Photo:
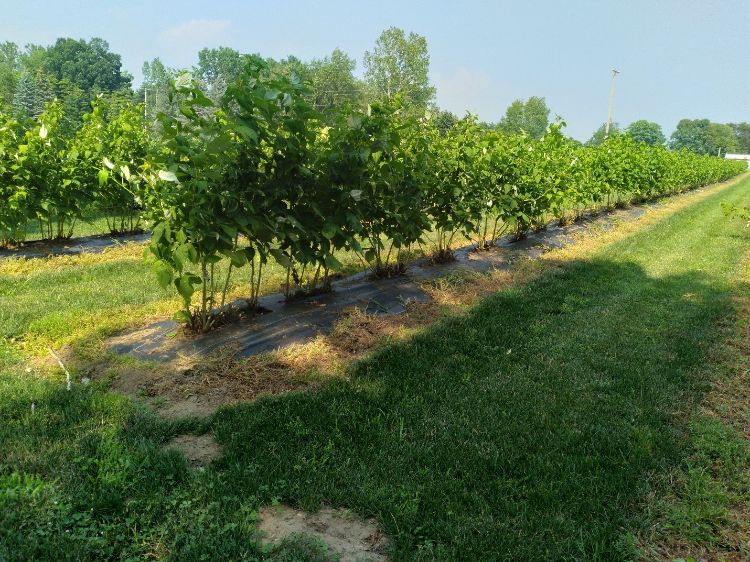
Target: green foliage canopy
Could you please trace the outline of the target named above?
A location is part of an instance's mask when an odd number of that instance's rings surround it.
[[[505,134],[511,134],[524,132],[532,138],[536,139],[540,139],[543,135],[549,124],[549,119],[550,111],[547,106],[545,98],[541,97],[533,96],[524,101],[520,99],[513,101],[506,111],[505,115],[498,124],[498,129]]]
[[[626,129],[625,133],[638,142],[643,142],[652,146],[661,145],[665,144],[666,139],[659,124],[645,120],[637,120],[630,124]]]
[[[408,34],[396,27],[392,27],[382,32],[377,41],[373,51],[367,51],[364,56],[365,78],[375,98],[389,100],[399,95],[406,110],[422,114],[435,94],[435,88],[429,83],[429,56],[426,38],[413,32]]]

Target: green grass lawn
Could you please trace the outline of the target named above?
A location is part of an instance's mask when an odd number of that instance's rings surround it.
[[[110,231],[105,217],[97,214],[93,214],[84,219],[76,221],[73,228],[73,238],[96,235],[108,235]],[[25,235],[25,241],[34,241],[44,239],[45,235],[37,221],[29,221],[26,228]]]
[[[287,554],[260,549],[254,529],[256,508],[277,500],[312,510],[324,504],[349,507],[364,516],[375,516],[392,541],[394,559],[449,560],[625,560],[637,557],[636,538],[656,517],[648,502],[664,485],[664,475],[689,461],[695,450],[694,412],[734,327],[735,297],[749,292],[740,280],[750,238],[742,225],[724,218],[719,202],[750,204],[750,179],[743,180],[594,253],[590,258],[565,263],[527,285],[498,293],[464,315],[449,318],[405,343],[389,346],[353,366],[350,380],[335,380],[311,392],[289,394],[221,410],[207,421],[162,422],[125,398],[108,393],[102,382],[67,392],[62,383],[28,377],[13,344],[0,349],[0,560],[168,559],[187,560],[293,559]],[[225,454],[205,471],[190,471],[179,454],[159,449],[170,436],[183,431],[213,431]],[[105,315],[108,302],[143,301],[146,288],[134,283],[87,305]],[[73,304],[46,305],[47,294],[38,296],[44,318],[73,311]],[[0,287],[3,308],[13,310],[15,288]],[[28,316],[5,334],[33,330],[38,321]],[[724,433],[698,432],[713,447]],[[59,287],[68,275],[82,275],[61,270]]]

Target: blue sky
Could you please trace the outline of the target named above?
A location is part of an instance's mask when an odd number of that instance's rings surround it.
[[[364,0],[332,1],[146,0],[1,0],[0,41],[49,44],[61,35],[77,38],[103,37],[123,58],[124,67],[139,79],[142,62],[158,56],[169,66],[191,66],[200,48],[222,45],[277,58],[293,54],[303,59],[325,56],[337,46],[357,59],[359,73],[364,50],[371,49],[380,31],[392,25],[427,36],[431,58],[431,78],[437,89],[438,105],[460,114],[470,110],[489,122],[499,119],[512,99],[536,95],[545,96],[552,111],[566,119],[569,134],[584,141],[606,118],[611,69],[619,69],[614,119],[624,125],[642,117],[660,123],[668,136],[679,119],[705,117],[718,122],[750,121],[750,59],[747,54],[750,2],[738,0],[522,1],[374,1]]]

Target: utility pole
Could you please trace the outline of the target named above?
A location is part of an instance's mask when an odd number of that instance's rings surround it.
[[[615,92],[615,81],[616,77],[619,73],[619,71],[613,68],[612,73],[611,88],[609,98],[608,118],[605,127],[605,138],[609,137],[608,136],[612,121],[613,104]]]
[[[144,85],[144,118],[148,119],[148,87]],[[158,94],[159,92],[158,87],[154,87],[154,93],[152,94],[152,100],[155,107],[154,112],[155,114],[158,110],[159,99]],[[153,100],[154,96],[156,100]]]

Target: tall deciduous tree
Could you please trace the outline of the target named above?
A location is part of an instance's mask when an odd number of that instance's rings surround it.
[[[210,48],[205,48],[198,52],[198,63],[194,70],[195,75],[201,82],[207,86],[209,97],[215,101],[219,100],[224,93],[229,83],[235,80],[242,73],[244,62],[244,56],[234,49],[226,47]]]
[[[743,122],[741,123],[734,123],[730,124],[733,130],[737,143],[737,151],[744,154],[750,154],[750,123]]]
[[[150,122],[154,122],[158,113],[164,113],[169,115],[173,114],[174,107],[169,100],[170,85],[172,80],[177,76],[177,71],[173,69],[166,67],[158,57],[150,61],[145,62],[142,67],[142,71],[144,78],[143,82],[136,95],[136,100],[145,102],[147,116]]]
[[[0,104],[8,104],[12,103],[14,96],[16,84],[20,76],[20,52],[18,46],[14,43],[7,41],[0,44]]]
[[[35,117],[41,113],[45,103],[55,98],[60,100],[63,113],[60,126],[70,132],[80,126],[82,115],[90,109],[90,101],[100,93],[111,95],[126,92],[130,95],[131,76],[122,70],[120,55],[111,52],[106,41],[96,38],[89,41],[60,38],[51,47],[29,44],[21,51],[12,43],[0,44],[0,97],[4,97],[6,103],[12,103],[15,112],[21,117]]]
[[[435,125],[441,135],[445,135],[449,131],[460,121],[458,117],[451,112],[446,110],[442,110],[437,112],[435,116]]]
[[[65,134],[72,134],[81,124],[81,116],[89,111],[92,97],[89,93],[85,92],[81,87],[67,79],[59,80],[55,85],[55,97],[62,101],[62,107],[63,115],[60,125]]]
[[[243,66],[243,55],[234,49],[226,47],[210,48],[205,48],[198,52],[198,63],[195,69],[195,74],[197,78],[205,83],[210,85],[218,79],[223,78],[228,81],[234,80],[242,72]]]
[[[44,70],[57,80],[66,79],[88,93],[111,92],[131,88],[132,77],[126,72],[122,72],[121,57],[109,50],[109,44],[101,38],[93,38],[89,41],[66,38],[59,38],[55,44],[47,49],[44,59]]]
[[[670,147],[676,150],[686,149],[699,154],[708,154],[713,153],[713,143],[711,137],[710,127],[711,123],[708,119],[681,119],[678,124],[670,139]]]
[[[263,77],[279,78],[283,80],[288,80],[309,81],[308,66],[303,61],[292,55],[278,61],[270,58],[266,60],[267,67],[262,73]]]
[[[354,106],[359,104],[363,97],[363,88],[354,75],[356,61],[339,49],[335,49],[330,56],[320,59],[313,59],[308,66],[308,73],[310,82],[312,102],[316,109],[325,114],[343,106],[350,105]]]
[[[510,134],[524,132],[534,139],[538,139],[542,137],[549,124],[549,117],[550,111],[546,104],[545,98],[534,96],[525,101],[519,99],[515,100],[507,109],[505,115],[498,124],[498,129],[505,134]]]
[[[726,124],[711,123],[709,127],[709,136],[711,140],[711,154],[722,155],[728,152],[736,152],[738,148],[738,143],[733,130],[731,126]]]
[[[26,44],[20,56],[20,61],[21,70],[33,73],[44,71],[44,66],[46,61],[47,49],[41,45],[31,44]]]
[[[372,52],[368,51],[364,55],[365,77],[373,95],[380,99],[390,99],[397,95],[401,96],[404,106],[416,112],[425,110],[435,94],[435,88],[429,83],[429,56],[426,38],[413,32],[407,36],[403,30],[392,26],[380,35]]]
[[[666,142],[666,139],[659,124],[645,120],[637,120],[630,124],[626,129],[626,133],[638,142],[643,142],[651,146],[662,145]]]

